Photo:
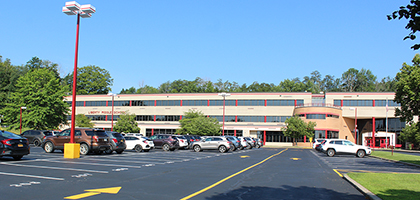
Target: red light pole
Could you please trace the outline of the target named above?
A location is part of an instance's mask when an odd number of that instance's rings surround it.
[[[20,135],[22,132],[22,109],[28,109],[25,107],[20,107]]]
[[[223,96],[223,127],[222,131],[223,130],[222,134],[224,137],[224,130],[225,116],[225,98],[226,96],[230,96],[230,94],[224,92],[222,93],[217,94],[220,96]]]
[[[96,11],[94,7],[89,4],[80,6],[81,5],[74,1],[70,1],[72,2],[67,2],[65,3],[65,7],[62,8],[63,13],[67,14],[68,15],[77,15],[77,22],[76,37],[75,56],[74,67],[73,80],[72,101],[72,107],[71,128],[71,132],[70,143],[74,143],[75,129],[75,114],[76,110],[75,106],[76,102],[76,97],[77,75],[77,71],[78,53],[79,31],[80,17],[85,18],[89,18],[91,17],[91,13],[95,13]]]
[[[118,95],[117,94],[109,93],[107,94],[110,96],[112,96],[112,106],[111,121],[111,131],[113,131],[113,126],[114,112],[114,97]]]

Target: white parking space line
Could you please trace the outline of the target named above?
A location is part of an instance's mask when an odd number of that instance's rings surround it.
[[[94,165],[103,166],[118,167],[122,167],[137,168],[141,168],[141,166],[122,165],[107,164],[95,163],[90,163],[92,162],[87,163],[79,162],[63,161],[46,160],[38,160],[41,161],[51,162],[60,163],[65,163],[81,165]]]
[[[39,176],[35,175],[21,174],[12,173],[4,172],[0,172],[0,175],[16,176],[26,177],[35,178],[43,179],[54,180],[66,180],[63,178],[57,178],[53,177]]]
[[[0,163],[0,164],[5,165],[15,166],[20,167],[27,167],[36,168],[53,169],[60,170],[75,171],[79,171],[95,173],[110,173],[107,171],[100,171],[96,170],[80,169],[69,168],[51,167],[47,166],[29,165],[25,165],[9,163]]]
[[[132,160],[128,160],[112,159],[114,160],[108,159],[102,159],[91,158],[87,159],[84,160],[87,160],[96,161],[113,162],[126,162],[131,163],[148,164],[164,164],[164,162],[158,162],[144,161],[140,160],[142,161]]]

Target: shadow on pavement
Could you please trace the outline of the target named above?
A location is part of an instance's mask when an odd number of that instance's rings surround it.
[[[293,199],[306,199],[310,200],[314,199],[319,200],[326,200],[330,199],[339,200],[355,200],[359,199],[361,200],[365,200],[365,197],[361,194],[351,194],[338,192],[325,188],[305,187],[307,186],[295,187],[284,185],[278,188],[266,187],[242,187],[238,189],[230,191],[229,193],[225,193],[216,195],[205,199],[212,200],[226,199],[249,200],[263,199],[266,200]]]

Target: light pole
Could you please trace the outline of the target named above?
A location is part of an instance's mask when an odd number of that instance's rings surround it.
[[[114,112],[114,97],[118,95],[113,93],[109,93],[106,95],[112,96],[112,106],[111,121],[111,131],[113,131],[113,124],[114,114],[113,116]]]
[[[355,126],[354,130],[355,134],[355,142],[357,145],[357,108],[352,108],[354,107],[350,108],[350,110],[355,110]]]
[[[28,109],[25,107],[20,107],[20,135],[22,132],[22,109]]]
[[[218,93],[219,96],[223,96],[223,127],[222,131],[223,130],[222,134],[224,137],[224,130],[225,116],[225,100],[226,96],[230,96],[230,94],[228,93],[222,92],[224,93]]]
[[[78,50],[79,32],[80,17],[85,18],[90,18],[92,13],[93,13],[97,12],[95,8],[89,4],[83,5],[82,6],[75,1],[65,2],[65,7],[62,8],[62,12],[68,15],[77,15],[77,21],[76,38],[75,57],[74,66],[73,81],[72,102],[72,107],[71,128],[71,134],[70,143],[74,143],[75,127],[75,113],[76,97],[77,75]]]

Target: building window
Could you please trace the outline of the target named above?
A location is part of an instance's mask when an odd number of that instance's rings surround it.
[[[156,106],[180,106],[180,100],[157,100],[156,102]]]
[[[373,100],[343,100],[343,106],[361,106],[359,107],[364,106],[373,106]]]
[[[327,138],[330,139],[338,139],[339,137],[339,132],[337,131],[327,131]]]
[[[266,119],[267,119],[266,122],[285,122],[286,120],[287,119],[291,117],[292,116],[267,116]]]
[[[264,122],[264,116],[237,116],[237,122]]]
[[[223,106],[223,100],[209,100],[209,106]],[[236,106],[236,100],[225,100],[225,106]]]
[[[317,139],[325,139],[325,130],[315,130],[314,138]]]
[[[336,106],[341,107],[341,100],[334,100],[333,105]]]
[[[235,130],[226,130],[225,128],[224,133],[224,135],[234,136],[235,134]],[[241,130],[236,130],[236,136],[238,137],[242,137],[243,135],[243,131]]]
[[[152,115],[136,115],[135,121],[154,121],[154,116]]]
[[[180,120],[180,116],[178,115],[156,115],[156,121],[178,121]]]
[[[375,100],[375,107],[384,107],[386,106],[386,102],[387,100]],[[400,107],[401,105],[399,103],[395,102],[392,100],[388,100],[388,105],[388,106],[393,107]]]
[[[287,137],[283,135],[283,132],[279,131],[266,131],[266,142],[291,142],[293,141],[291,137]]]
[[[114,106],[130,106],[130,101],[114,101]],[[112,106],[112,101],[108,101],[108,106]]]
[[[86,115],[86,117],[87,117],[93,121],[106,121],[106,115]]]
[[[267,106],[295,106],[295,100],[267,100]],[[303,100],[296,100],[296,104],[298,105],[303,104]]]
[[[115,119],[112,120],[112,115],[107,115],[107,121],[115,121],[113,122],[117,121],[120,117],[119,115],[113,115],[113,118]]]
[[[306,119],[326,119],[326,115],[324,114],[306,114]]]
[[[106,106],[106,101],[86,101],[85,104],[86,102],[86,107],[95,107]],[[76,107],[78,103],[76,101]]]
[[[133,100],[131,102],[133,107],[134,106],[153,106],[155,105],[155,101],[153,100]]]
[[[339,115],[329,114],[327,114],[327,117],[338,118],[339,118]]]
[[[238,106],[264,106],[265,104],[265,100],[238,100]]]
[[[225,122],[235,122],[235,116],[225,115]],[[208,117],[215,118],[220,122],[223,122],[223,116],[217,115],[218,116],[212,115]]]
[[[182,106],[208,106],[208,101],[206,100],[183,100],[182,102]]]

